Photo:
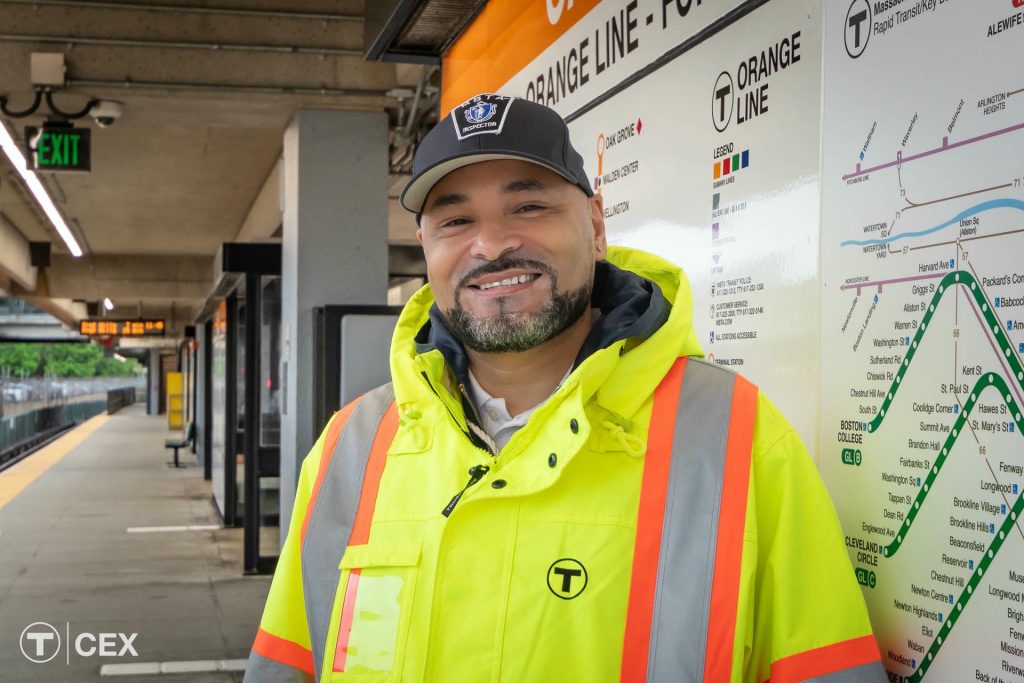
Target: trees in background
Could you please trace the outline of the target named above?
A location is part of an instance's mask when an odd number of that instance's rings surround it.
[[[34,375],[39,369],[41,365],[41,349],[42,345],[26,343],[0,343],[0,370],[7,368],[4,372],[8,372],[14,376],[27,376]]]
[[[45,374],[61,377],[95,377],[97,361],[102,357],[102,349],[92,344],[61,344],[59,345],[48,345],[47,349],[42,353],[43,369]]]
[[[140,373],[142,369],[136,358],[129,358],[122,362],[114,358],[105,356],[102,348],[94,344],[46,344],[19,342],[0,342],[0,374],[8,374],[15,377],[48,375],[62,377],[128,376]]]

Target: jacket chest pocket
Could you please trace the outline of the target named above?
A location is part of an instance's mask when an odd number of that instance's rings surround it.
[[[398,680],[401,672],[420,555],[420,546],[412,544],[369,544],[347,547],[340,564],[339,586],[335,598],[323,669],[330,674],[321,679],[329,681],[363,681],[373,683]]]

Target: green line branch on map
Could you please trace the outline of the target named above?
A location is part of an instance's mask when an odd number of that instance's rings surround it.
[[[873,433],[881,426],[912,362],[919,345],[928,329],[937,306],[946,292],[960,286],[973,297],[1005,360],[1018,385],[1024,388],[1024,367],[985,296],[976,278],[971,272],[960,270],[949,273],[943,278],[924,315],[896,376],[885,396],[878,414],[867,426],[867,431]],[[995,390],[1007,408],[1019,434],[1024,435],[1024,417],[1006,379],[993,371],[980,377],[963,404],[958,417],[923,482],[894,540],[882,549],[882,556],[889,558],[896,554],[903,543],[958,438],[969,425],[968,420],[984,391]],[[912,674],[902,679],[908,683],[917,683],[921,681],[989,567],[1024,510],[1024,490],[1020,490],[1013,504],[1009,506],[1000,527],[992,529],[993,540],[975,566],[969,579],[947,615],[940,615],[941,625],[935,638]]]

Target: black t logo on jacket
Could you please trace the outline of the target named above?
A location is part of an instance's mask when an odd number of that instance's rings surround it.
[[[581,562],[571,558],[562,558],[554,562],[549,568],[547,575],[547,583],[550,591],[559,598],[568,600],[578,597],[586,587],[588,580],[587,572]]]

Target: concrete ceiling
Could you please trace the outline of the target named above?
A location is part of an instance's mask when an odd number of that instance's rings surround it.
[[[415,90],[424,68],[363,61],[363,2],[339,0],[213,0],[200,11],[140,9],[137,1],[112,9],[112,3],[0,0],[0,91],[13,111],[31,104],[30,57],[33,52],[63,53],[67,66],[67,87],[54,94],[55,103],[66,112],[80,109],[92,98],[123,102],[123,116],[112,126],[103,129],[87,118],[75,121],[92,129],[92,170],[88,173],[42,174],[43,181],[87,254],[78,260],[71,257],[4,157],[0,154],[0,213],[28,241],[50,241],[53,246],[53,263],[33,292],[4,277],[0,256],[0,287],[22,296],[114,301],[117,314],[134,316],[141,305],[146,316],[168,316],[180,328],[201,304],[211,285],[213,257],[221,243],[229,241],[270,241],[279,224],[277,176],[284,129],[299,107],[388,111],[394,124],[400,116],[396,89]],[[393,243],[409,243],[416,228],[409,215],[392,205],[389,234]],[[44,115],[5,121],[19,137],[25,126],[40,124]],[[195,0],[158,0],[154,5],[196,8]],[[392,197],[402,185],[402,175],[392,176]],[[218,6],[257,14],[210,12]],[[391,151],[393,159],[403,157],[400,149]],[[407,140],[397,129],[392,139]]]

